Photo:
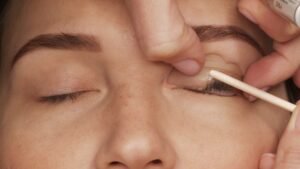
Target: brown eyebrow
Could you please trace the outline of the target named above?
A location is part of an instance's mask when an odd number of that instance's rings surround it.
[[[63,33],[59,34],[43,34],[36,37],[28,41],[17,53],[13,58],[11,69],[19,59],[26,54],[35,50],[43,48],[57,49],[74,50],[101,51],[101,46],[94,36],[90,35],[82,34],[74,34]],[[263,49],[258,42],[242,29],[238,27],[234,26],[222,26],[208,25],[199,26],[193,27],[202,42],[216,41],[228,38],[233,38],[241,40],[246,42],[257,49],[261,54],[265,53]]]
[[[36,37],[30,40],[22,47],[20,49],[14,57],[12,63],[11,67],[13,67],[18,60],[23,56],[28,53],[42,48],[58,49],[73,50],[78,50],[97,51],[101,51],[101,47],[100,45],[94,36],[82,34],[72,34],[63,33],[59,34],[43,34]]]
[[[244,41],[246,42],[255,48],[263,55],[266,53],[256,40],[245,31],[239,27],[235,26],[221,26],[209,25],[205,25],[203,26],[199,26],[193,27],[199,37],[202,42],[207,42],[220,40],[228,38],[232,38]]]

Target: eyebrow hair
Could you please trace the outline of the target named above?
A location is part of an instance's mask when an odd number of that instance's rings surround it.
[[[241,28],[236,26],[227,25],[223,26],[209,25],[205,25],[203,26],[199,26],[193,27],[193,28],[202,42],[205,42],[216,41],[228,38],[232,38],[244,41],[245,42],[246,42],[255,48],[262,54],[264,55],[265,53],[264,49],[262,48],[256,40],[245,31]]]
[[[11,69],[19,59],[23,56],[30,52],[43,48],[55,49],[72,50],[78,50],[97,51],[101,51],[101,46],[94,36],[90,35],[83,34],[77,33],[78,34],[62,33],[58,34],[44,34],[37,36],[30,40],[22,47],[20,49],[17,53],[13,58],[11,65]],[[242,29],[236,26],[227,25],[223,26],[215,25],[205,25],[193,27],[199,38],[203,42],[216,41],[228,38],[232,38],[241,40],[246,42],[257,49],[261,54],[265,53],[262,47],[247,33]]]
[[[97,51],[101,51],[101,47],[99,42],[97,41],[95,37],[91,35],[81,34],[74,34],[63,33],[59,34],[43,34],[36,37],[30,40],[22,47],[20,49],[14,57],[12,63],[11,67],[13,67],[18,60],[23,56],[28,53],[42,48],[56,49],[73,50],[78,50]]]

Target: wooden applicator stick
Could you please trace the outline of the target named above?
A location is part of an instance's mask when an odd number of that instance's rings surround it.
[[[234,78],[223,73],[213,70],[209,72],[210,76],[220,81],[236,88],[254,96],[272,104],[292,112],[295,110],[296,107],[297,106],[287,101],[275,96],[268,93],[264,91],[258,89],[245,83]]]

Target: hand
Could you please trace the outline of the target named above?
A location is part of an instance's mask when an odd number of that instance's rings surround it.
[[[260,165],[260,169],[299,169],[300,167],[300,102],[299,100],[296,110],[294,111],[288,126],[282,138],[281,138],[279,146],[276,155],[272,154],[264,154],[261,159]]]
[[[204,58],[202,53],[200,41],[198,37],[191,27],[186,24],[181,14],[175,1],[171,0],[125,0],[126,3],[129,9],[131,16],[140,45],[141,48],[148,59],[154,61],[163,61],[172,65],[179,71],[188,75],[192,75],[198,73],[200,70],[204,61]]]
[[[259,88],[263,89],[267,89],[274,85],[287,79],[293,76],[294,82],[299,88],[300,86],[300,29],[293,24],[277,14],[270,9],[267,4],[267,0],[240,0],[238,6],[241,13],[253,22],[257,24],[260,28],[274,40],[274,52],[266,56],[250,66],[245,76],[244,81]]]

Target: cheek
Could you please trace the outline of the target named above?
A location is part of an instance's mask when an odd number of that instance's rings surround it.
[[[205,126],[203,126],[197,130],[186,130],[185,134],[180,134],[174,139],[177,149],[178,155],[182,165],[182,168],[197,168],[200,166],[204,168],[227,169],[257,169],[261,154],[268,152],[274,152],[277,143],[277,139],[274,134],[266,130],[258,132],[255,131],[246,126],[232,125],[233,128],[212,128]],[[190,167],[186,167],[186,165],[190,165]]]
[[[46,122],[40,117],[38,122],[33,120],[30,122],[27,120],[15,118],[12,120],[7,120],[7,123],[2,126],[0,133],[0,168],[8,169],[9,168],[32,169],[62,169],[71,168],[75,169],[80,168],[85,168],[93,163],[93,160],[96,155],[102,140],[104,133],[98,128],[104,128],[103,126],[99,126],[98,123],[92,122],[97,118],[93,117],[89,117],[79,116],[76,118],[69,117],[70,121],[60,121],[61,119],[56,118],[52,119],[48,117]]]
[[[188,106],[181,109],[185,110],[179,117],[175,117],[181,120],[171,125],[173,129],[170,135],[171,139],[177,150],[179,158],[179,164],[182,165],[181,168],[199,168],[199,166],[204,168],[227,169],[257,169],[261,154],[265,152],[274,152],[278,139],[276,131],[269,127],[264,120],[261,119],[258,113],[256,113],[249,108],[249,104],[242,100],[232,100],[224,101],[224,99],[220,100],[213,96],[213,101],[209,99],[210,97],[205,96],[205,100],[201,101],[200,96],[198,99],[197,104],[193,104],[194,106],[186,104],[182,101],[183,104]],[[219,103],[218,106],[213,106],[214,101]],[[184,98],[190,102],[194,99]]]
[[[63,166],[58,166],[62,164],[67,168],[75,168],[82,165],[79,160],[88,161],[84,158],[89,154],[85,151],[89,150],[88,147],[84,147],[84,145],[90,145],[88,144],[80,144],[74,139],[81,140],[80,138],[71,137],[63,136],[52,138],[39,137],[43,134],[36,132],[38,133],[34,133],[24,132],[22,135],[18,132],[6,130],[10,133],[4,136],[5,139],[3,139],[0,146],[1,154],[1,159],[3,160],[0,165],[0,168],[11,168],[34,169],[38,169],[42,168],[47,169],[52,169],[54,168],[59,169]],[[83,154],[80,155],[81,159],[79,157],[78,150]]]

